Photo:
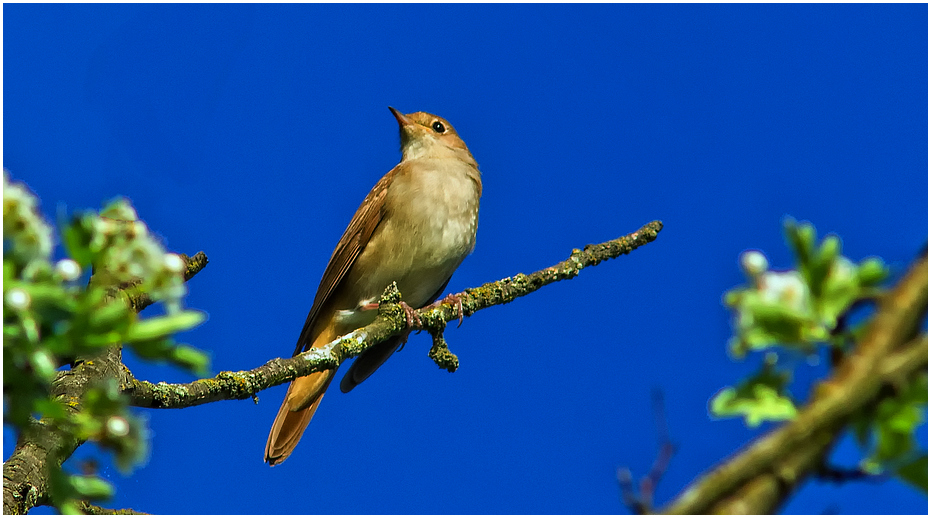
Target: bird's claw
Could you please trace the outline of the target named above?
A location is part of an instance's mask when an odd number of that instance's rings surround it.
[[[421,321],[415,310],[402,300],[398,305],[404,310],[407,328],[400,336],[401,344],[397,351],[402,350],[408,339],[413,327],[414,323],[416,323],[417,327],[422,327]]]
[[[460,297],[451,293],[447,295],[447,296],[440,300],[435,302],[431,307],[439,307],[440,304],[447,303],[454,304],[457,310],[458,318],[458,323],[457,328],[461,326],[463,322],[464,318],[464,313],[462,301]]]
[[[422,323],[420,318],[415,309],[414,309],[405,302],[401,301],[398,305],[404,310],[408,331],[413,327],[414,323],[416,323],[417,327],[422,327]]]

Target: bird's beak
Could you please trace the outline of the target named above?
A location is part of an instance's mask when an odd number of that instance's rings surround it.
[[[406,116],[394,108],[389,105],[389,109],[397,120],[401,128],[402,127],[407,126],[413,124]]]

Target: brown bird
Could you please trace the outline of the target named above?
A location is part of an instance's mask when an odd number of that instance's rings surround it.
[[[319,347],[374,320],[378,301],[384,290],[393,281],[397,282],[403,301],[413,308],[425,306],[437,299],[462,261],[474,248],[482,186],[477,163],[463,141],[445,119],[423,111],[404,115],[389,106],[400,126],[402,161],[379,180],[359,207],[337,245],[324,272],[311,309],[298,339],[294,355]],[[296,379],[291,383],[269,434],[264,460],[272,466],[283,462],[294,450],[336,372],[333,368]],[[394,337],[366,351],[355,360],[339,385],[343,392],[348,392],[372,374],[402,343],[403,337]]]

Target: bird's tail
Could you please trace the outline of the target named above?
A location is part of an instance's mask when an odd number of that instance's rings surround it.
[[[265,462],[273,466],[282,462],[292,453],[309,423],[335,374],[336,370],[328,370],[311,374],[294,380],[290,386],[270,431],[265,450]]]

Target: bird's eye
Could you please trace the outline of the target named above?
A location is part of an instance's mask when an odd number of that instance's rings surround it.
[[[440,133],[444,133],[446,130],[445,126],[440,122],[436,121],[432,123],[432,128],[435,132]]]

